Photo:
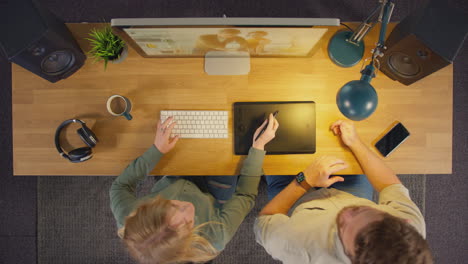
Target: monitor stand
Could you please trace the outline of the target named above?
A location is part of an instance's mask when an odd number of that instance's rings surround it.
[[[205,54],[205,72],[209,75],[247,75],[250,71],[250,56],[249,52],[245,51],[210,51]]]

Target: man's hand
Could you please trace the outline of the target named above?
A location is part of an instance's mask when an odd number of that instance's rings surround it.
[[[268,121],[268,126],[267,124],[267,120],[264,121],[262,125],[258,128],[254,134],[253,138],[253,142],[252,146],[257,149],[262,150],[264,150],[264,146],[269,142],[275,137],[275,134],[279,126],[279,124],[275,117],[270,113]],[[256,140],[254,139],[256,139],[258,135],[265,126],[267,126],[263,134]]]
[[[356,144],[360,143],[361,141],[357,133],[353,123],[347,121],[339,120],[332,124],[330,128],[333,132],[335,135],[339,135],[344,144],[350,148],[351,148]]]
[[[165,154],[169,152],[175,145],[179,138],[179,136],[178,135],[172,138],[170,137],[172,130],[176,124],[176,122],[172,122],[174,117],[170,117],[166,119],[164,123],[161,123],[161,120],[158,121],[156,130],[156,135],[154,140],[154,144],[157,149],[162,153]]]
[[[333,174],[348,167],[348,165],[342,160],[333,157],[323,156],[316,159],[308,166],[304,172],[305,177],[308,184],[313,187],[328,187],[335,183],[340,181],[344,181],[343,177],[336,176],[329,178],[331,174]]]

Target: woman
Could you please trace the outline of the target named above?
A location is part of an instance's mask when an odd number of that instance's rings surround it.
[[[171,132],[175,125],[172,117],[167,119],[164,123],[158,122],[154,144],[141,156],[132,162],[112,184],[110,191],[111,208],[118,225],[119,234],[132,256],[141,263],[168,263],[193,262],[204,262],[215,258],[231,239],[245,217],[253,207],[257,192],[260,177],[263,173],[262,166],[265,153],[264,146],[273,139],[278,128],[278,123],[271,113],[268,122],[266,121],[256,131],[253,140],[265,126],[265,132],[253,143],[248,156],[244,163],[239,177],[227,176],[181,177],[165,176],[154,185],[150,194],[140,199],[135,198],[135,190],[138,182],[144,180],[147,174],[155,167],[159,160],[175,146],[179,137],[170,138]]]

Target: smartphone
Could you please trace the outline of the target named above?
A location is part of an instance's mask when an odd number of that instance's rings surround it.
[[[398,122],[379,140],[376,142],[375,146],[380,153],[385,157],[386,157],[391,153],[402,143],[407,139],[410,135],[409,131],[399,122]]]

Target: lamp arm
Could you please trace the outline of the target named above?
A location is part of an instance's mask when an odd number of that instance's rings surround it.
[[[378,10],[381,9],[381,6],[377,6],[372,12],[358,27],[353,33],[349,39],[348,41],[356,45],[358,45],[360,41],[364,38],[373,27],[377,24],[379,15]]]
[[[390,20],[393,11],[394,5],[393,0],[379,0],[379,6],[377,6],[365,20],[361,23],[348,40],[350,42],[356,45],[359,45],[359,43],[369,32],[378,22],[382,23],[379,42],[383,48],[383,44],[385,37],[386,31],[386,27]]]
[[[378,57],[382,57],[385,48],[385,39],[387,27],[394,8],[393,0],[380,0],[383,4],[381,11],[379,15],[379,20],[381,23],[381,27],[379,35],[379,39],[376,47],[372,51],[372,59],[370,63],[361,72],[362,75],[361,80],[369,82],[375,77],[375,69],[376,71],[375,65],[378,61],[374,60]]]
[[[394,7],[394,5],[393,0],[389,0],[384,4],[381,15],[382,15],[381,20],[381,27],[380,31],[379,38],[376,49],[374,49],[374,57],[379,56],[383,56],[383,49],[385,49],[385,41],[387,26],[390,20]]]

